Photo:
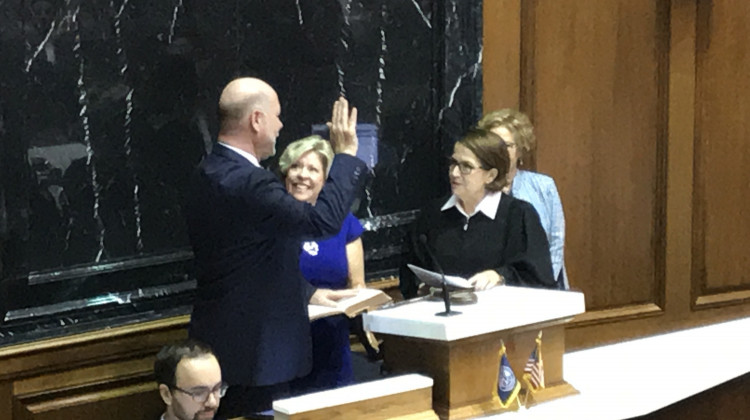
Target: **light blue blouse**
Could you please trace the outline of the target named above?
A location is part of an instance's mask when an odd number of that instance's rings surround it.
[[[515,197],[531,203],[537,212],[547,236],[550,247],[551,258],[555,279],[562,278],[564,289],[570,289],[564,263],[564,253],[565,221],[561,201],[554,181],[550,176],[523,170],[518,170],[511,185],[511,194]]]

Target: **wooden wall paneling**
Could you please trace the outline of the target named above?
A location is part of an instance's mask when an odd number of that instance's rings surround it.
[[[750,125],[747,75],[750,65],[748,39],[750,3],[739,0],[716,2],[693,0],[652,1],[600,0],[521,0],[519,15],[512,6],[507,14],[520,18],[518,104],[535,122],[539,146],[536,159],[526,166],[554,176],[560,192],[567,221],[566,263],[572,286],[586,293],[588,312],[577,318],[565,332],[569,350],[711,323],[750,315],[750,260],[743,246],[750,234],[750,215],[745,204],[750,188]],[[486,40],[490,30],[485,22],[485,106],[497,100],[498,77],[497,64],[516,52],[515,40],[497,43]],[[484,2],[488,19],[494,19],[503,2]]]
[[[750,238],[750,209],[748,205],[750,193],[750,81],[747,76],[750,71],[750,46],[747,41],[750,36],[750,2],[738,0],[718,2],[698,2],[697,14],[696,81],[696,100],[695,171],[694,178],[695,186],[693,224],[693,296],[697,309],[750,302],[750,257],[745,246]]]
[[[154,358],[152,353],[133,359],[125,359],[115,362],[97,364],[81,368],[67,369],[21,379],[14,382],[13,394],[17,396],[30,395],[38,395],[50,392],[59,392],[67,390],[73,390],[85,387],[98,386],[116,381],[134,381],[149,382],[152,376]]]
[[[699,166],[693,162],[702,153],[697,149],[700,127],[696,105],[703,101],[697,97],[696,38],[702,24],[698,21],[698,9],[710,3],[691,0],[669,1],[669,39],[668,94],[668,128],[666,208],[665,305],[665,316],[653,319],[632,320],[620,326],[607,324],[594,328],[569,329],[567,339],[576,346],[590,346],[599,342],[608,342],[707,324],[750,314],[750,306],[733,306],[695,313],[692,309],[696,294],[696,282],[690,279],[699,272],[692,266],[701,253],[694,248],[694,207],[701,204],[695,197],[700,196],[697,183]],[[718,295],[700,297],[707,300]],[[706,350],[710,352],[710,343]]]
[[[671,1],[670,19],[669,76],[669,131],[667,209],[668,228],[666,233],[667,241],[667,303],[667,313],[669,317],[687,319],[690,315],[691,298],[690,277],[692,237],[693,179],[693,147],[695,112],[695,55],[696,33],[696,1]]]
[[[662,2],[662,7],[669,7],[668,11],[662,9],[657,12],[659,16],[667,16],[666,20],[659,18],[660,25],[668,22],[669,33],[659,42],[668,42],[668,79],[660,93],[665,92],[668,98],[666,112],[668,123],[666,157],[666,190],[660,192],[659,200],[665,200],[665,253],[664,258],[665,274],[663,315],[658,317],[642,317],[646,312],[656,313],[653,304],[632,305],[587,313],[566,331],[568,348],[573,349],[697,326],[750,315],[750,305],[726,305],[696,312],[692,308],[700,287],[694,276],[699,273],[691,263],[700,254],[693,246],[696,237],[694,229],[694,206],[700,205],[698,189],[698,184],[692,181],[700,178],[697,160],[701,152],[697,150],[700,128],[697,105],[703,101],[697,97],[696,80],[696,32],[698,27],[698,5],[710,4],[691,0]],[[725,299],[727,294],[698,296],[698,302]],[[740,303],[741,291],[733,291],[734,303]],[[568,252],[567,264],[576,264],[570,260]],[[710,352],[710,343],[706,343],[706,351]],[[565,193],[561,191],[563,198],[565,206]]]
[[[521,66],[520,75],[521,79],[520,83],[519,102],[519,109],[527,114],[533,122],[535,121],[536,75],[536,63],[535,59],[536,43],[536,8],[537,0],[531,1],[523,1],[521,11],[521,41],[520,62]],[[535,151],[526,156],[519,165],[521,169],[537,170],[536,159],[537,155]],[[537,136],[537,143],[540,139]]]
[[[12,383],[8,382],[0,382],[0,413],[6,416],[13,413],[13,396]]]
[[[156,353],[163,345],[186,337],[187,316],[183,316],[86,333],[72,336],[18,345],[0,349],[0,411],[11,406],[13,417],[0,417],[4,420],[81,419],[93,416],[115,420],[157,418],[163,410],[152,375],[153,361]]]
[[[92,392],[51,399],[47,398],[39,401],[20,399],[25,411],[22,417],[32,420],[106,419],[111,420],[151,420],[158,419],[163,412],[164,406],[153,383],[142,383],[129,386],[105,390],[99,390]]]
[[[554,177],[561,194],[566,215],[566,260],[571,286],[585,291],[588,311],[605,310],[635,305],[649,315],[664,305],[664,219],[666,131],[666,90],[660,86],[666,82],[667,48],[669,21],[662,2],[617,0],[587,1],[564,0],[560,1],[535,1],[526,17],[534,21],[521,24],[532,26],[534,39],[521,43],[535,50],[524,54],[533,57],[532,81],[523,81],[522,86],[533,85],[524,101],[532,112],[538,136],[537,169]]]
[[[521,23],[520,14],[523,0],[484,0],[483,5],[483,108],[485,112],[508,107],[518,107],[520,88],[520,66]]]
[[[165,343],[179,340],[187,336],[185,328],[188,321],[188,316],[179,317],[104,330],[43,341],[0,348],[0,381],[47,372],[54,366],[58,369],[71,369],[81,366],[90,366],[93,360],[103,363],[114,360],[119,360],[134,355],[156,353]]]

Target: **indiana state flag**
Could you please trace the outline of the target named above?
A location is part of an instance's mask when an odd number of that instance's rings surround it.
[[[513,371],[508,361],[506,354],[506,349],[503,343],[501,341],[501,348],[499,352],[499,357],[500,361],[499,366],[498,378],[496,390],[499,401],[502,408],[509,408],[517,398],[520,390],[520,384],[517,380]]]

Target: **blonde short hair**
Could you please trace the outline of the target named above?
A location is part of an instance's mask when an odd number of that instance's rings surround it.
[[[479,128],[490,130],[500,127],[504,127],[513,133],[513,139],[517,146],[520,158],[534,151],[536,147],[536,140],[532,123],[527,115],[517,110],[509,108],[489,112],[481,118],[477,124]]]
[[[330,143],[318,135],[313,135],[295,141],[289,144],[284,151],[279,160],[279,168],[283,176],[286,177],[289,168],[305,154],[310,151],[316,151],[321,160],[324,171],[325,169],[324,177],[327,177],[334,158],[334,153]]]

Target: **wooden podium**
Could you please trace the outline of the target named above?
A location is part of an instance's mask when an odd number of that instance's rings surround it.
[[[443,302],[422,300],[411,303],[401,303],[393,307],[368,313],[364,317],[365,326],[383,339],[384,367],[394,373],[421,373],[433,378],[433,407],[441,419],[464,419],[504,411],[494,393],[497,381],[501,340],[505,343],[507,357],[518,380],[522,377],[524,367],[533,348],[539,331],[543,331],[542,347],[546,388],[534,394],[532,398],[536,403],[578,392],[563,379],[562,357],[564,350],[564,324],[585,310],[584,295],[578,292],[549,290],[504,286],[477,293],[477,303],[470,305],[453,305],[452,309],[462,313],[451,317],[434,316],[445,309]]]

